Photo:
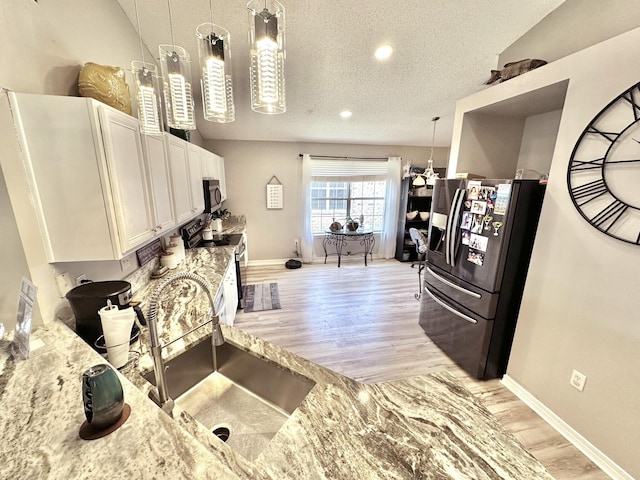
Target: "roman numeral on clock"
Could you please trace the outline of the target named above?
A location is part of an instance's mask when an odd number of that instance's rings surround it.
[[[637,121],[640,117],[640,105],[636,102],[635,97],[639,94],[638,87],[634,85],[627,93],[623,94],[621,98],[625,100],[632,106],[634,118]]]
[[[606,232],[616,223],[629,207],[618,200],[614,200],[593,217],[590,220],[593,225],[604,230]]]
[[[602,131],[591,125],[587,129],[585,133],[590,134],[594,134],[599,135],[606,139],[607,140],[612,143],[616,141],[620,134],[620,132],[610,132]]]
[[[608,189],[605,184],[603,179],[600,179],[571,189],[573,197],[577,202],[582,199],[587,199],[583,203],[577,203],[581,206],[586,204],[595,199],[608,192]]]
[[[604,157],[593,160],[587,161],[573,160],[570,167],[572,171],[577,171],[594,169],[598,169],[603,167],[604,163]]]

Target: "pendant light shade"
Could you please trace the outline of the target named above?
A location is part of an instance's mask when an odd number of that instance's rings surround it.
[[[194,112],[194,107],[192,93],[190,58],[189,53],[182,47],[175,45],[159,45],[160,62],[163,80],[163,89],[165,105],[166,121],[167,125],[172,128],[186,130],[196,130]]]
[[[285,61],[285,10],[282,4],[274,0],[252,0],[247,5],[249,14],[250,69],[251,91],[251,104],[254,111],[267,114],[277,114],[286,112],[284,67]]]
[[[161,104],[160,91],[158,82],[157,69],[155,65],[137,61],[132,61],[131,66],[135,84],[138,115],[141,133],[149,135],[160,134],[163,132],[163,128],[161,114]]]
[[[132,61],[131,66],[135,86],[138,114],[138,118],[140,125],[140,130],[142,134],[151,135],[161,134],[163,130],[161,98],[156,65],[144,62],[144,50],[137,6],[137,2],[134,0],[137,27],[139,36],[141,55],[142,61]]]
[[[204,117],[206,120],[221,123],[233,122],[235,118],[235,112],[233,99],[230,46],[230,36],[228,31],[212,23],[203,23],[196,28],[196,36],[198,40],[199,61],[201,69],[201,82]]]

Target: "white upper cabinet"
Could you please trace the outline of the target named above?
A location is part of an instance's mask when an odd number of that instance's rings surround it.
[[[119,259],[155,236],[156,221],[149,188],[150,183],[137,119],[88,98],[10,93],[9,97],[22,153],[22,162],[48,262],[90,261]]]
[[[150,184],[153,201],[154,211],[154,217],[156,222],[155,229],[156,233],[164,233],[169,229],[176,225],[176,219],[174,209],[173,194],[170,175],[167,143],[162,135],[142,135],[143,145],[151,184]]]
[[[189,160],[188,155],[187,142],[173,135],[167,134],[166,139],[168,146],[170,169],[171,182],[176,216],[176,221],[180,224],[189,220],[193,216],[188,165]]]
[[[202,158],[200,152],[202,149],[194,144],[188,144],[188,168],[190,184],[191,204],[191,211],[193,215],[201,214],[204,210],[204,202],[203,177]]]
[[[219,180],[222,197],[222,201],[226,200],[227,197],[226,192],[226,184],[224,166],[224,158],[204,149],[200,149],[203,172],[203,177],[211,178]]]
[[[126,252],[152,239],[155,235],[156,223],[154,219],[145,158],[142,149],[142,141],[137,120],[130,116],[102,105],[97,105],[104,148],[104,158],[109,173],[105,180],[109,182],[110,188],[107,192],[111,197],[115,213],[121,252]],[[101,154],[101,148],[96,153]]]
[[[220,189],[222,197],[222,201],[225,201],[227,198],[226,184],[224,162],[224,158],[218,155],[211,153],[216,167],[216,175],[214,175],[214,178],[218,179],[220,183]]]

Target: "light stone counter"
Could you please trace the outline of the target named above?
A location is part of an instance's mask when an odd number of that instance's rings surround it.
[[[119,430],[100,440],[82,441],[77,434],[84,417],[80,392],[81,371],[104,360],[58,321],[36,332],[47,345],[35,351],[28,361],[15,363],[8,358],[8,341],[0,342],[0,427],[3,433],[0,451],[0,478],[77,479],[153,478],[342,479],[548,479],[552,478],[459,382],[446,372],[373,385],[358,383],[233,327],[223,327],[227,340],[315,381],[315,387],[253,463],[245,459],[176,407],[173,420],[146,397],[151,387],[139,374],[152,366],[146,353],[138,366],[123,371],[124,400],[132,406],[132,415]],[[186,325],[201,321],[208,305],[194,299],[195,290],[186,282],[168,291],[161,304],[160,325],[163,339],[170,339],[187,330]],[[233,251],[228,247],[192,250],[182,268],[204,275],[216,290]],[[175,356],[211,330],[202,328],[171,347],[168,356]],[[139,287],[136,296],[146,299],[158,280]],[[142,332],[142,343],[133,347],[146,352],[146,332]]]

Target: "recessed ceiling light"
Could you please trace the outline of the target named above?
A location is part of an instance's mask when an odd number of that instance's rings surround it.
[[[393,52],[393,48],[389,45],[381,45],[383,46],[378,47],[375,52],[375,57],[379,60],[385,60],[387,59],[391,56]]]
[[[352,112],[348,110],[343,110],[345,111],[340,112],[340,116],[343,118],[348,118],[352,116]]]

